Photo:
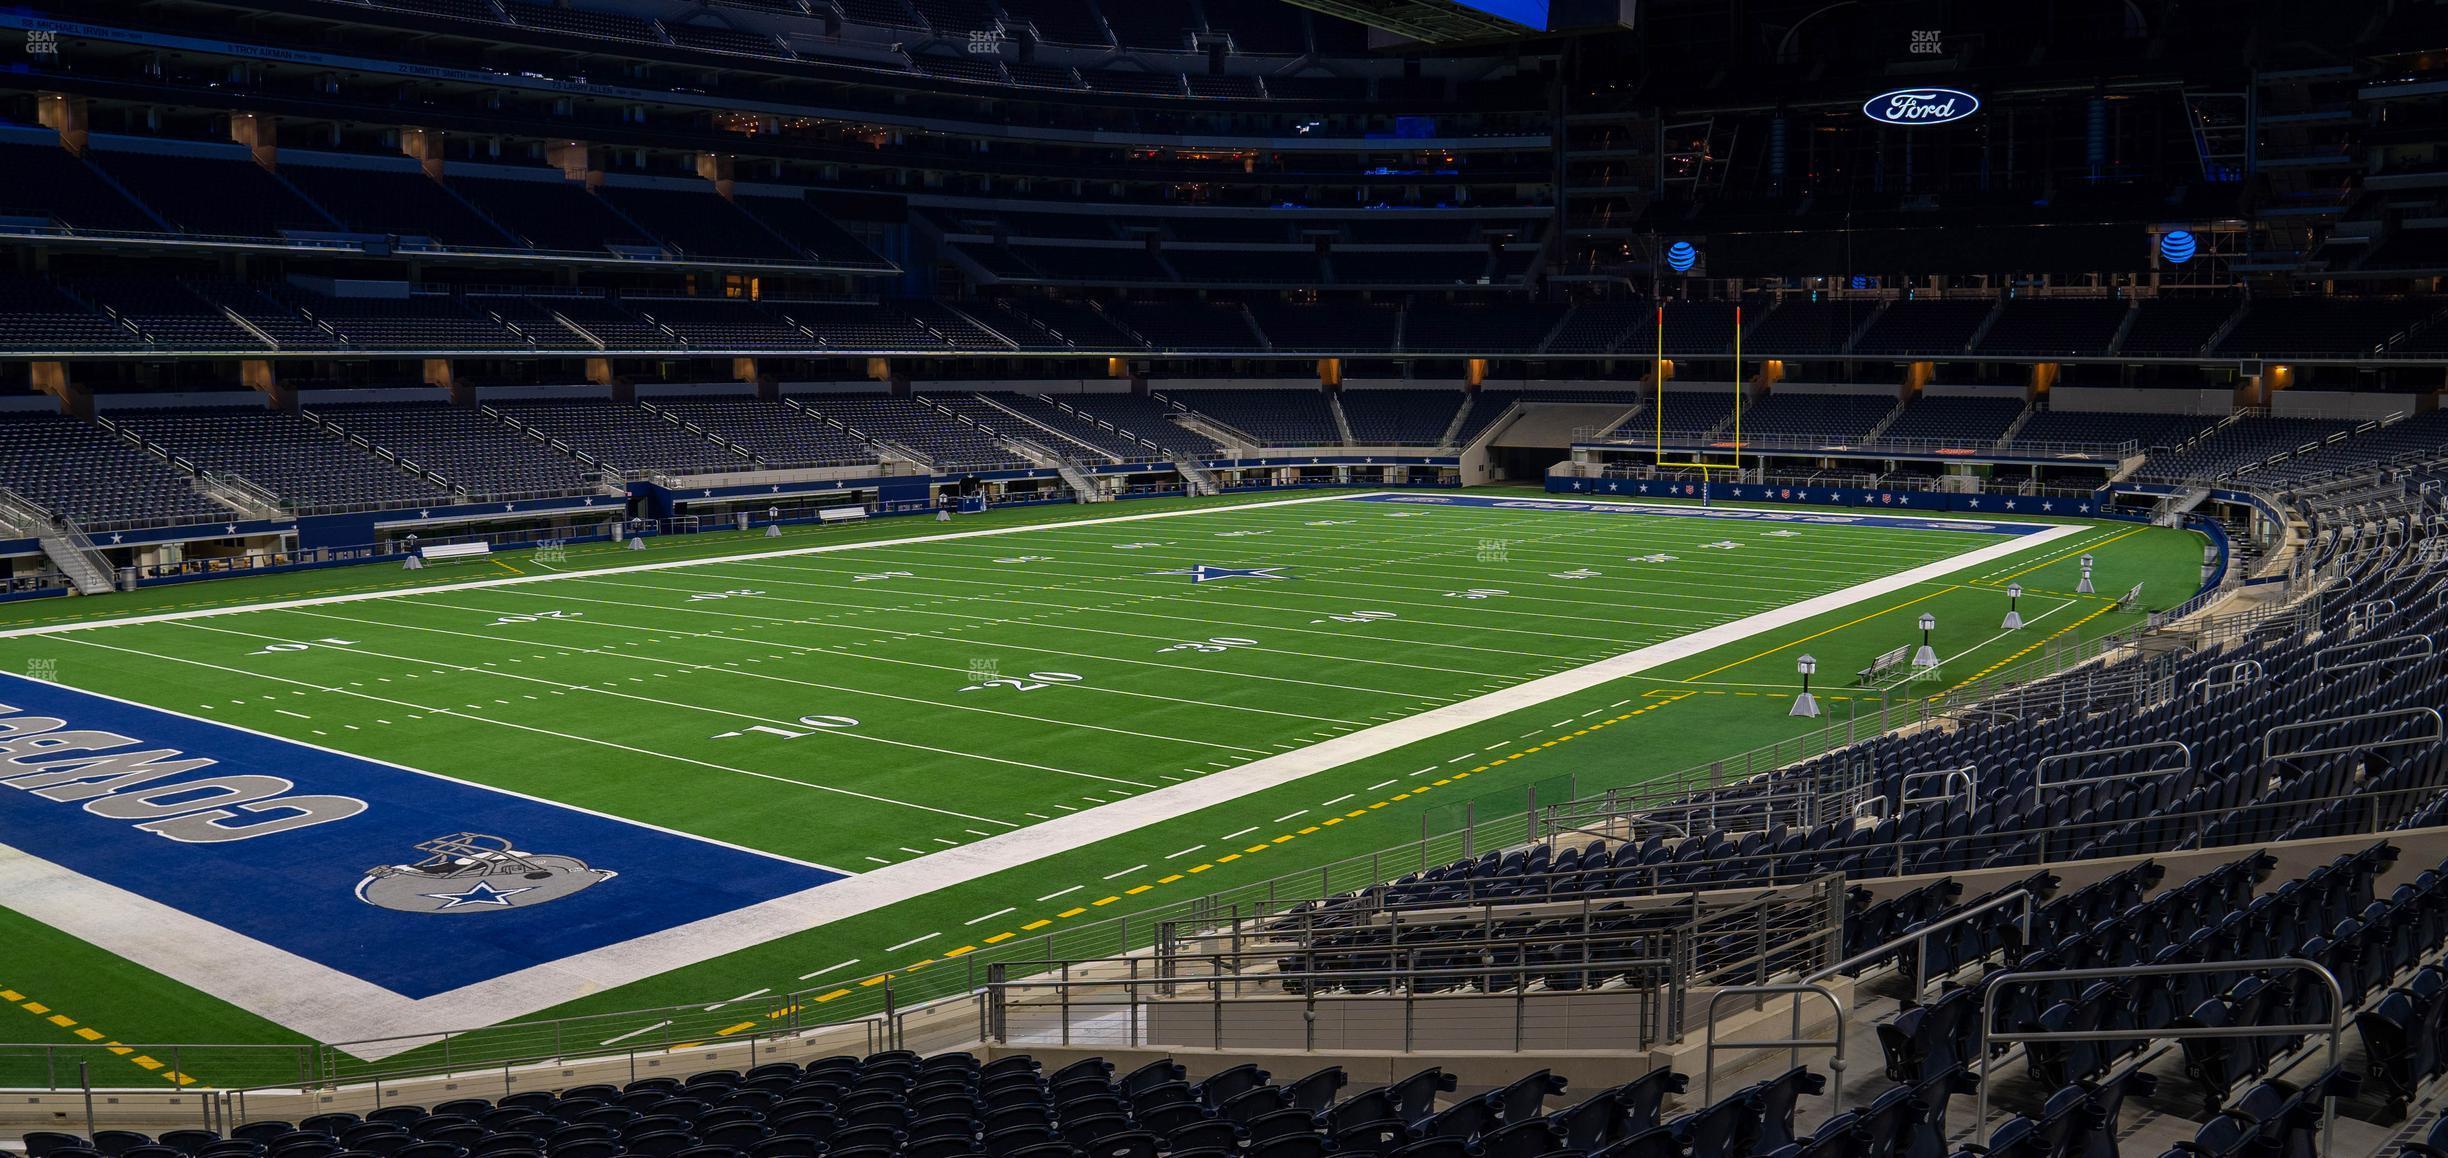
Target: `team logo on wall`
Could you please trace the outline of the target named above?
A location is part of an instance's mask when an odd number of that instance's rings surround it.
[[[380,907],[410,913],[479,913],[534,906],[566,897],[618,875],[614,871],[593,868],[577,858],[554,854],[532,854],[515,849],[506,837],[464,832],[423,842],[413,847],[430,856],[414,863],[377,866],[367,871],[354,890],[361,901]]]

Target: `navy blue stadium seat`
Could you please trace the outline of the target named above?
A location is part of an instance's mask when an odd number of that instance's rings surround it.
[[[1419,1132],[1406,1123],[1390,1118],[1335,1129],[1330,1137],[1338,1151],[1354,1153],[1389,1154],[1419,1139]]]

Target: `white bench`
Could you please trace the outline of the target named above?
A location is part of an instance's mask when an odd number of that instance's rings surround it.
[[[844,506],[821,509],[816,513],[820,522],[825,524],[866,519],[868,514],[865,506]]]
[[[485,541],[465,542],[420,547],[417,554],[426,561],[437,561],[481,557],[490,554],[490,544]]]
[[[1903,664],[1909,652],[1909,647],[1898,647],[1876,657],[1870,665],[1857,671],[1856,686],[1865,686],[1870,685],[1887,672]]]

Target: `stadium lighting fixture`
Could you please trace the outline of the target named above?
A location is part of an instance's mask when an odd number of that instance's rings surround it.
[[[1919,618],[1919,626],[1922,633],[1922,642],[1913,659],[1913,663],[1916,668],[1936,668],[1939,664],[1931,642],[1936,620],[1934,614],[1925,612]]]
[[[2092,576],[2095,561],[2093,554],[2085,553],[2080,558],[2081,577],[2076,590],[2078,594],[2095,594]]]
[[[1801,677],[1801,689],[1788,715],[1796,717],[1817,717],[1820,713],[1819,707],[1810,689],[1810,681],[1818,663],[1813,655],[1804,654],[1797,657],[1797,670]]]
[[[2023,591],[2019,584],[2011,584],[2007,590],[2010,602],[2009,608],[2002,625],[2004,630],[2019,630],[2025,625],[2019,613],[2019,599]]]

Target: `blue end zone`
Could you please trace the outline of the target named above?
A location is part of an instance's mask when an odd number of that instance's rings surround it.
[[[1627,501],[1597,502],[1537,499],[1502,499],[1480,496],[1421,496],[1394,494],[1352,496],[1348,501],[1437,506],[1580,512],[1608,514],[1689,518],[1963,532],[2008,536],[2028,535],[2052,529],[2052,525],[2009,522],[1992,523],[1968,518],[1930,518],[1875,514],[1820,514],[1812,512],[1654,504]],[[1780,501],[1767,487],[1743,487],[1747,501]],[[1701,498],[1699,486],[1694,484],[1688,497]],[[1723,499],[1730,488],[1719,487],[1716,496]],[[1917,495],[1910,497],[1926,500],[1929,496]]]
[[[0,690],[0,843],[411,998],[422,998],[841,879],[840,873],[20,677],[6,676]]]

